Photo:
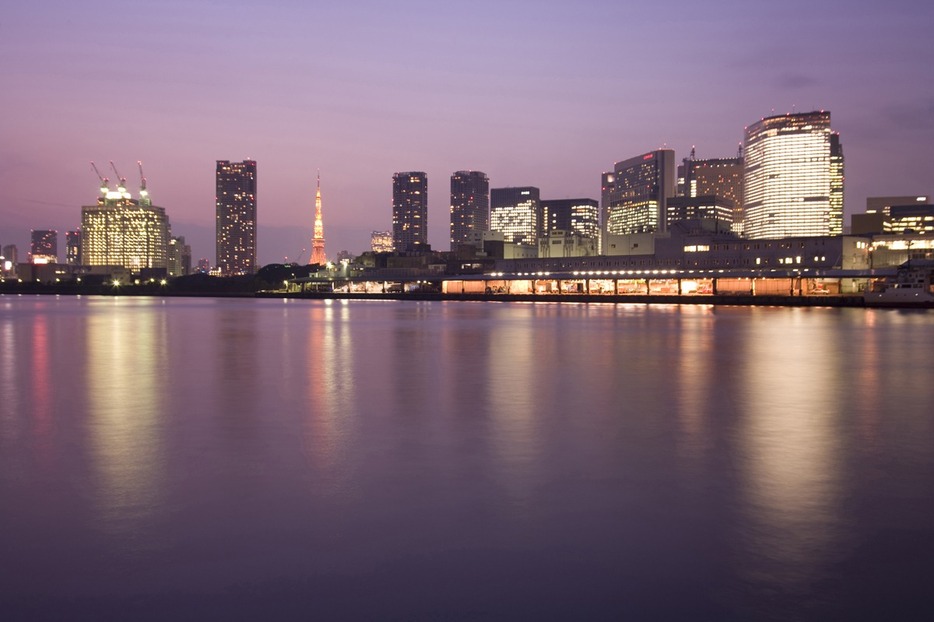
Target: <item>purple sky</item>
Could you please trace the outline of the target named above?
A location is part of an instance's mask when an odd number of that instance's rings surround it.
[[[14,243],[27,252],[30,228],[60,230],[60,255],[64,255],[64,231],[80,224],[80,206],[95,201],[98,183],[88,163],[93,159],[103,171],[112,159],[137,193],[136,161],[142,159],[154,202],[167,208],[174,235],[186,235],[196,257],[214,258],[214,168],[216,159],[258,160],[259,263],[309,258],[316,168],[321,168],[327,252],[368,250],[370,231],[391,226],[391,176],[396,171],[425,170],[429,177],[429,240],[435,249],[448,249],[449,176],[460,168],[486,171],[493,186],[536,185],[544,198],[599,197],[600,173],[622,159],[666,145],[681,159],[696,144],[698,157],[732,157],[746,125],[774,112],[831,110],[833,128],[840,132],[846,160],[846,215],[864,210],[866,196],[931,192],[934,157],[934,6],[915,1],[788,1],[777,3],[670,1],[634,3],[614,1],[337,2],[216,0],[98,1],[34,1],[6,5],[0,20],[0,244]]]

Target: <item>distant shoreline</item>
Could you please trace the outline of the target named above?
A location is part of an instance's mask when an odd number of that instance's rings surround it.
[[[152,297],[181,298],[246,298],[312,300],[370,300],[484,302],[518,302],[687,305],[819,307],[929,309],[934,307],[907,303],[867,303],[861,295],[829,295],[809,296],[732,294],[700,295],[655,295],[637,294],[615,295],[589,294],[500,294],[420,292],[365,293],[261,291],[257,292],[239,291],[180,291],[157,285],[99,286],[77,287],[68,284],[58,285],[26,283],[0,284],[0,296],[46,295],[51,296]]]

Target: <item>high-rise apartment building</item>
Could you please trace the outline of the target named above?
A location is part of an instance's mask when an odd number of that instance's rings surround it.
[[[679,195],[686,197],[719,197],[727,200],[732,207],[731,230],[741,235],[744,217],[743,206],[743,190],[744,168],[742,157],[729,158],[696,159],[692,157],[683,160],[683,164],[678,166]]]
[[[843,155],[839,137],[830,127],[830,113],[825,111],[781,115],[766,118],[746,128],[744,144],[744,234],[750,238],[777,238],[781,237],[839,235],[843,230]]]
[[[491,205],[490,220],[490,231],[502,233],[506,242],[520,244],[537,247],[537,240],[542,235],[541,218],[540,192],[538,187],[510,187],[506,188],[492,188],[490,198]]]
[[[393,248],[398,252],[429,249],[427,235],[428,187],[427,174],[419,171],[399,172],[393,175]]]
[[[76,265],[80,264],[81,258],[81,231],[80,230],[66,231],[66,264],[72,265]]]
[[[257,266],[257,246],[256,241],[257,219],[257,165],[255,160],[245,160],[239,163],[220,159],[216,164],[216,265],[221,275],[225,276],[255,273]]]
[[[459,245],[472,243],[477,237],[473,234],[489,230],[490,223],[489,179],[485,173],[478,171],[458,171],[451,175],[450,238],[451,251]]]
[[[30,262],[34,264],[58,263],[57,252],[58,248],[57,241],[57,231],[53,230],[31,230]]]
[[[605,226],[608,233],[617,235],[661,231],[666,230],[665,209],[668,198],[675,196],[677,183],[674,150],[661,149],[615,163],[613,172],[603,173],[601,180],[603,209],[605,216]]]

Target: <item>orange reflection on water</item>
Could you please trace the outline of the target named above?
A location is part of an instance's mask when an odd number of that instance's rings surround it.
[[[340,488],[340,482],[350,475],[337,467],[343,455],[349,422],[348,418],[356,411],[355,396],[354,350],[352,332],[349,327],[350,309],[348,304],[331,301],[315,303],[309,310],[308,335],[303,381],[307,387],[308,405],[304,430],[304,457],[317,472],[327,473],[334,488]]]
[[[825,310],[800,309],[790,314],[774,312],[774,317],[763,317],[752,325],[746,339],[748,364],[745,376],[745,392],[741,397],[740,438],[746,458],[740,471],[746,478],[744,509],[750,523],[744,538],[751,553],[760,559],[758,580],[778,584],[787,590],[805,586],[827,560],[826,552],[834,547],[842,519],[839,498],[841,481],[838,430],[841,415],[835,389],[840,384],[837,333],[820,325],[838,320],[835,313]]]
[[[94,463],[96,468],[98,505],[103,526],[115,532],[131,535],[139,530],[138,522],[152,513],[160,504],[165,475],[162,434],[165,412],[163,395],[171,389],[165,385],[168,360],[162,310],[124,299],[101,302],[87,323],[86,381],[91,409],[89,426]]]
[[[499,472],[497,479],[508,488],[513,500],[524,506],[531,489],[530,477],[540,456],[541,449],[538,445],[535,427],[536,404],[534,371],[536,367],[537,346],[533,323],[526,321],[528,314],[544,313],[533,305],[516,306],[509,310],[510,315],[498,320],[505,322],[503,330],[495,330],[489,342],[486,371],[493,430],[492,443]],[[512,325],[513,315],[517,321]]]

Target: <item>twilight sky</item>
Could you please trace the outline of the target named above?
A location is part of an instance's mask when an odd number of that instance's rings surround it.
[[[203,0],[34,0],[6,5],[0,19],[0,244],[16,243],[24,257],[31,229],[58,228],[64,257],[64,231],[80,225],[80,206],[96,200],[98,182],[88,163],[94,159],[103,172],[113,159],[135,197],[138,187],[137,159],[143,161],[153,202],[167,208],[174,235],[185,235],[195,256],[214,260],[214,171],[216,159],[258,160],[259,264],[309,257],[315,171],[321,170],[327,252],[368,250],[370,232],[391,227],[391,176],[396,171],[425,170],[429,178],[429,241],[436,250],[448,249],[449,174],[460,169],[484,170],[493,186],[540,186],[543,198],[600,197],[600,173],[620,160],[667,145],[682,159],[695,144],[698,157],[731,157],[748,124],[773,113],[827,109],[841,138],[846,161],[845,216],[864,209],[867,195],[932,193],[934,166],[934,5],[913,0],[786,1],[779,3],[665,0],[654,2],[517,0],[354,2]]]

